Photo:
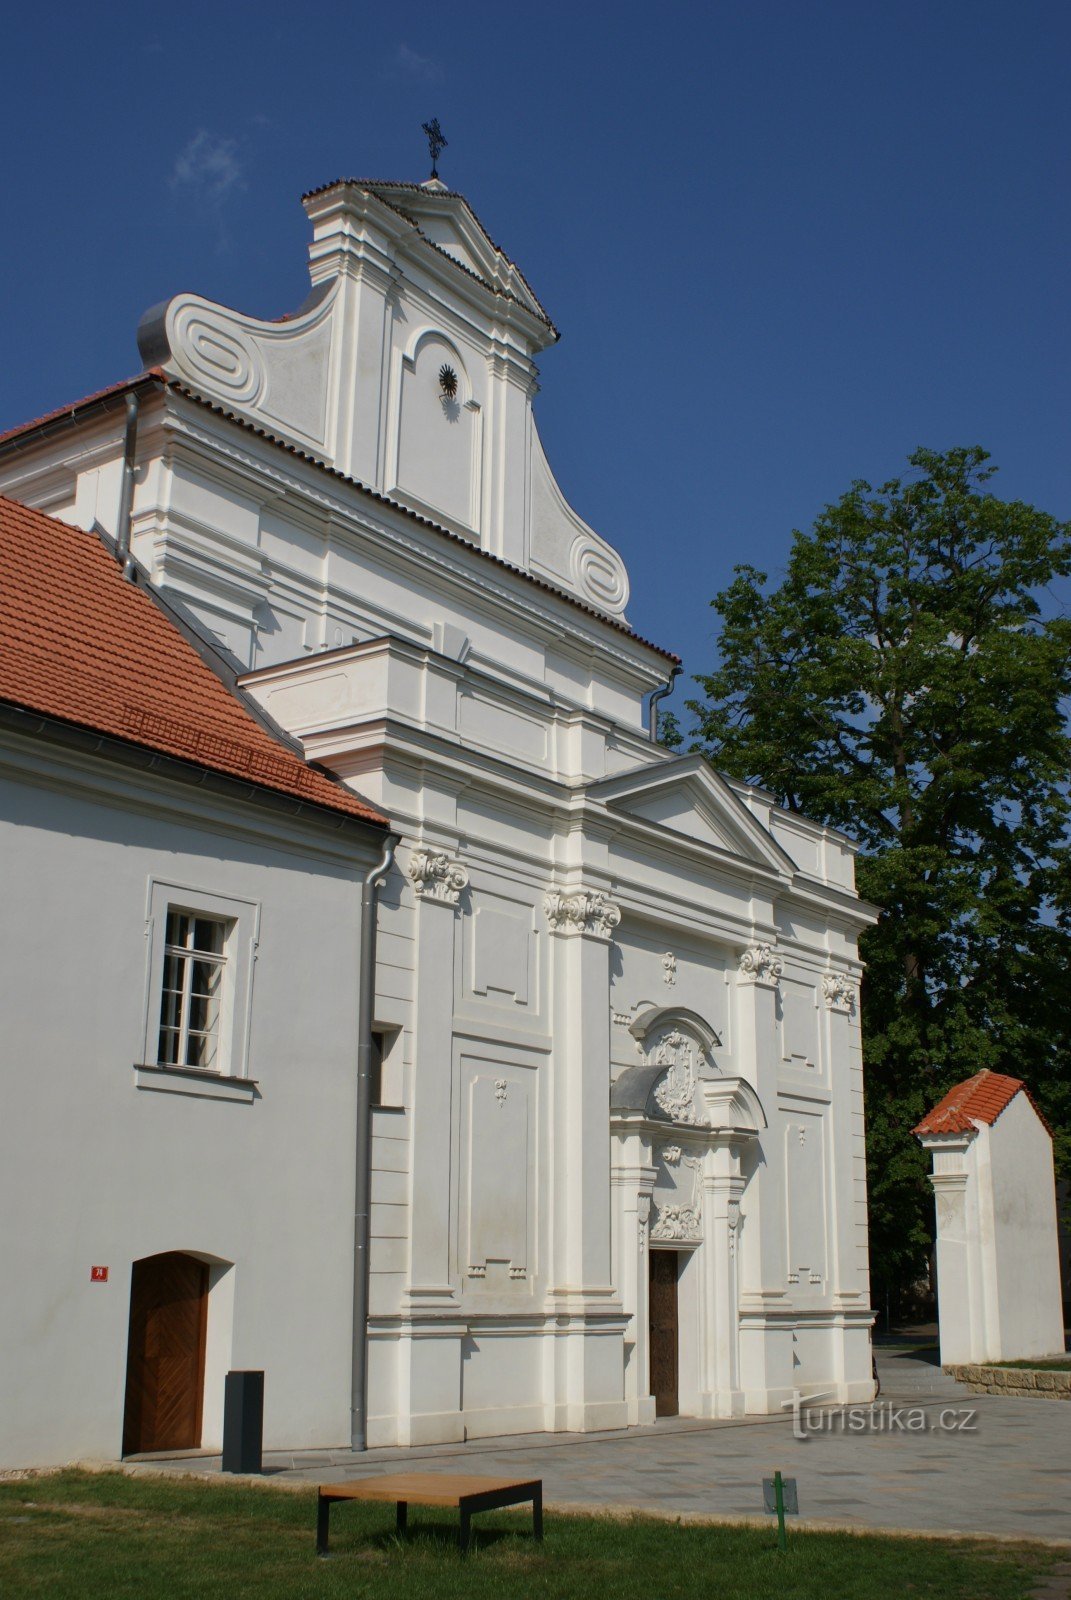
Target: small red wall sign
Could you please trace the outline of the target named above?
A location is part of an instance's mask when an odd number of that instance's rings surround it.
[[[98,1283],[104,1283],[108,1282],[109,1268],[106,1266],[95,1265],[91,1267],[91,1282]]]

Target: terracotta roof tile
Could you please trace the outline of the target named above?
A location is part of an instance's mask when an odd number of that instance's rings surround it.
[[[98,538],[0,495],[0,700],[335,811],[384,826],[385,819],[343,786],[290,751],[261,726],[157,606],[149,591],[123,578],[119,564]]]
[[[972,1131],[976,1123],[992,1125],[1021,1090],[1026,1094],[1042,1122],[1048,1127],[1022,1080],[985,1069],[953,1087],[912,1131],[917,1135],[955,1134]]]

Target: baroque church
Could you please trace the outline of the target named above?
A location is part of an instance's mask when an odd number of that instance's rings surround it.
[[[40,514],[33,537],[47,560],[49,529],[115,555],[108,593],[128,577],[261,737],[333,794],[272,823],[256,783],[228,819],[177,766],[214,770],[192,687],[186,711],[165,705],[163,668],[135,654],[145,618],[116,595],[111,631],[135,652],[116,705],[160,691],[163,708],[108,730],[116,748],[166,748],[177,765],[169,797],[162,768],[116,777],[99,750],[79,755],[80,820],[48,816],[73,793],[74,778],[34,776],[44,758],[24,725],[1,771],[41,790],[4,847],[66,878],[47,897],[87,960],[108,944],[97,1000],[22,1035],[54,1124],[71,1115],[89,1139],[57,1134],[58,1199],[44,1211],[24,1304],[7,1311],[14,1386],[39,1400],[16,1449],[21,1461],[159,1448],[218,1448],[224,1372],[263,1368],[267,1447],[348,1444],[358,1367],[366,1444],[407,1446],[529,1431],[618,1429],[674,1414],[715,1419],[776,1412],[799,1392],[851,1403],[872,1397],[857,936],[876,914],[855,894],[852,841],[657,741],[658,704],[680,669],[675,655],[633,631],[622,557],[566,503],[541,444],[533,408],[537,360],[559,337],[536,293],[461,195],[434,178],[424,184],[341,179],[306,194],[311,292],[300,310],[270,322],[183,292],[145,314],[138,331],[143,373],[0,438],[0,493]],[[140,1293],[152,1262],[191,1263],[183,1428],[131,1423]],[[354,1250],[355,1067],[360,1027],[368,1026],[371,1139],[368,1251]],[[363,876],[374,884],[374,978],[360,1022],[358,892]],[[347,859],[326,825],[342,793],[366,833]],[[57,1369],[66,1419],[36,1443]],[[48,825],[76,851],[23,849]],[[90,715],[58,708],[56,738]],[[24,1144],[4,1156],[15,1168],[40,1159]],[[104,781],[122,824],[102,825]],[[23,715],[32,696],[0,689]]]

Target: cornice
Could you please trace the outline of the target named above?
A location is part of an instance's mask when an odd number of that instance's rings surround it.
[[[259,843],[266,849],[329,860],[351,871],[356,863],[372,862],[381,852],[385,829],[358,817],[332,811],[151,750],[0,702],[0,765],[14,781],[50,788],[60,794],[126,810],[140,817],[155,816],[171,825],[194,826]]]
[[[172,382],[165,388],[172,405],[167,424],[173,437],[182,436],[204,451],[223,455],[260,478],[263,497],[265,478],[284,499],[297,494],[319,505],[333,517],[333,529],[375,538],[378,552],[388,542],[410,568],[417,557],[422,568],[431,567],[465,593],[469,602],[482,591],[498,608],[496,615],[500,620],[503,608],[515,616],[519,612],[544,645],[560,639],[563,633],[575,644],[633,676],[641,676],[655,686],[665,680],[664,668],[644,668],[637,656],[567,620],[568,609],[580,610],[601,626],[632,639],[639,648],[666,661],[678,659],[635,634],[627,626],[537,576],[527,572],[407,506],[383,496],[279,439],[242,417],[194,393],[184,384]],[[284,452],[306,470],[265,463],[260,456],[222,440],[179,411],[184,401],[254,438],[269,449]],[[560,616],[538,606],[524,591],[532,584],[567,614]],[[405,521],[405,533],[368,509],[372,503]],[[420,531],[420,545],[415,544],[413,525]],[[450,560],[439,540],[449,541]],[[347,491],[360,499],[359,507],[348,498]],[[503,586],[506,578],[516,581],[516,588]],[[474,569],[478,574],[478,590],[473,589]],[[324,479],[339,486],[327,489]]]

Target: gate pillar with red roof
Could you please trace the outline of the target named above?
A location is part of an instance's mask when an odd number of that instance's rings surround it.
[[[937,1205],[937,1268],[941,1359],[943,1364],[1009,1360],[1060,1353],[1064,1347],[1051,1131],[1021,1080],[985,1069],[953,1088],[913,1131],[933,1157],[931,1178]]]

